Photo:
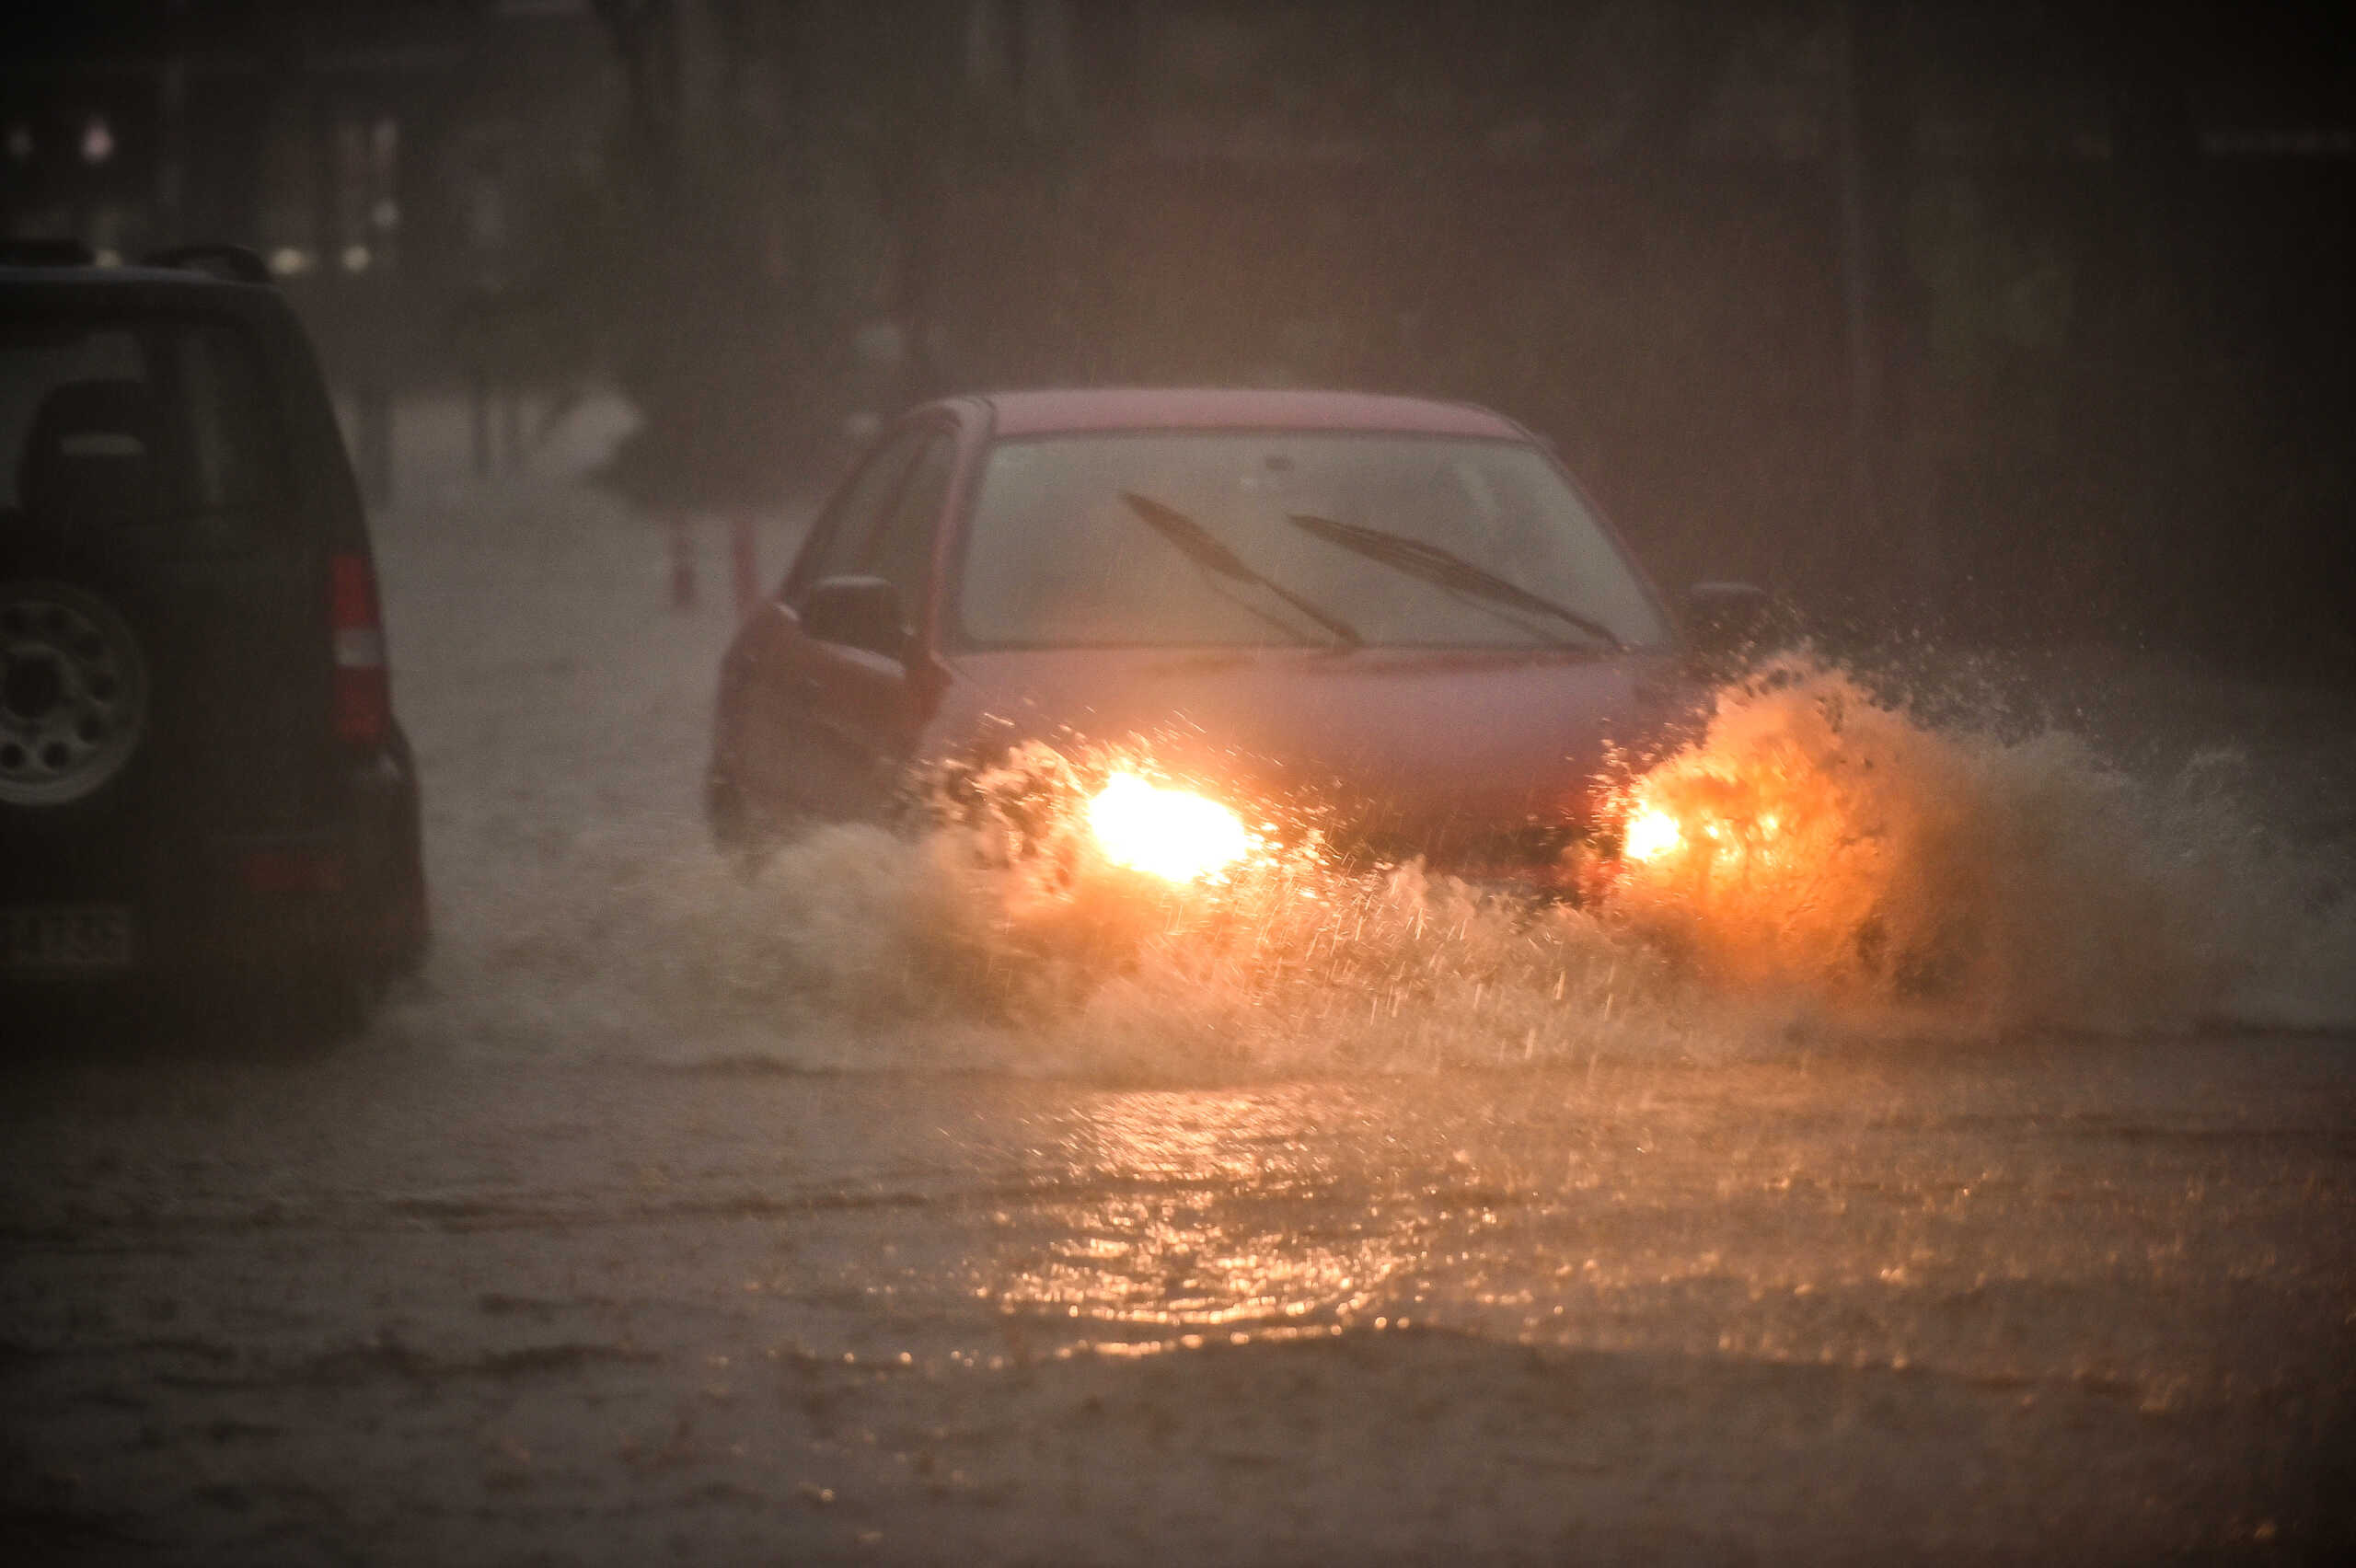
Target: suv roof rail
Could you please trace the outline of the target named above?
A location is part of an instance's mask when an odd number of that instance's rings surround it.
[[[141,259],[143,266],[195,271],[227,282],[269,285],[273,280],[261,257],[246,247],[222,242],[201,242],[170,247],[149,252]]]
[[[70,238],[13,237],[0,238],[0,265],[25,266],[87,266],[96,263],[94,252],[80,240]]]

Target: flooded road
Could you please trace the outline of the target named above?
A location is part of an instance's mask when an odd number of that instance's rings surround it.
[[[858,1551],[890,1560],[1558,1559],[2156,1558],[2180,1552],[2316,1560],[2347,1520],[2350,1424],[2351,1091],[2333,1045],[2245,1041],[2080,1048],[2070,1058],[1646,1068],[1193,1090],[478,1058],[417,1043],[307,1066],[71,1074],[11,1115],[7,1378],[18,1528],[60,1546],[197,1560],[744,1561]]]
[[[1903,1007],[1809,983],[1807,931],[1662,874],[1645,921],[1528,920],[1440,887],[1315,888],[1325,912],[1263,923],[1250,963],[1159,917],[1113,964],[1035,963],[1044,938],[1011,947],[924,847],[829,834],[748,882],[715,862],[695,813],[708,698],[726,614],[667,609],[663,539],[588,490],[546,478],[412,504],[379,524],[399,694],[425,772],[439,947],[424,983],[332,1054],[190,1052],[170,1037],[93,1054],[59,1042],[10,1068],[0,1208],[0,1537],[16,1559],[145,1562],[1640,1562],[2340,1561],[2356,1532],[2356,1067],[2344,986],[2347,719],[2304,697],[2185,696],[2177,731],[2154,740],[2092,710],[2084,732],[2170,784],[2121,795],[2069,744],[1937,752],[1911,777],[1954,776],[1935,809],[1884,804],[1929,866],[1954,822],[2017,849],[1971,920],[1919,940]],[[1803,755],[1809,732],[1756,709],[1761,755]],[[2223,818],[2187,772],[2241,779]],[[2267,876],[2246,886],[2212,859],[2236,843]],[[2201,761],[2240,733],[2258,764]],[[2124,823],[2132,854],[2081,851]],[[1926,1009],[1942,974],[1969,1006]]]

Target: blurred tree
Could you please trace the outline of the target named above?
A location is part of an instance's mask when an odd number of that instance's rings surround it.
[[[936,282],[945,191],[970,125],[962,75],[973,7],[941,0],[907,0],[882,6],[827,0],[595,0],[629,87],[621,172],[595,251],[619,373],[645,421],[612,474],[625,490],[661,505],[731,505],[778,495],[827,454],[855,404],[880,414],[939,389]],[[1007,40],[1037,60],[1042,29],[1032,24]]]
[[[1336,0],[1260,7],[1210,0],[595,0],[626,91],[606,186],[583,190],[576,285],[646,421],[616,478],[664,504],[722,504],[777,493],[837,456],[846,420],[968,383],[1326,380],[1463,396],[1503,406],[1555,436],[1669,576],[1738,571],[1780,579],[1854,620],[2025,635],[2110,627],[2160,608],[2185,626],[2232,619],[2217,583],[2282,586],[2249,562],[2326,559],[2298,537],[2349,484],[2332,444],[2352,397],[2301,401],[2337,375],[2350,328],[2331,259],[2349,255],[2344,185],[2249,179],[2203,150],[2228,86],[2259,125],[2299,86],[2327,126],[2344,123],[2348,75],[2313,63],[2321,22],[2101,0],[1762,0],[1738,6],[1637,0],[1504,0],[1472,8]],[[2255,497],[2285,519],[2262,550],[2213,521]]]

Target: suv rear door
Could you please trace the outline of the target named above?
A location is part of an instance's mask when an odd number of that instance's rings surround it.
[[[72,309],[16,307],[0,317],[0,572],[57,578],[114,603],[144,645],[153,686],[149,732],[113,800],[75,802],[81,815],[134,810],[148,830],[134,836],[150,849],[203,849],[225,836],[286,828],[316,816],[321,795],[327,679],[317,525],[298,513],[290,430],[270,323],[240,310],[113,308],[87,295]],[[29,830],[49,826],[34,816],[9,825]]]

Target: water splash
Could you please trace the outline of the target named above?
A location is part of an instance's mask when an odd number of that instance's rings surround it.
[[[1177,888],[1090,853],[1084,805],[1113,767],[1150,767],[1149,757],[1034,753],[960,784],[964,810],[923,835],[839,825],[812,832],[745,875],[699,846],[617,853],[599,870],[600,892],[629,950],[583,961],[560,940],[539,957],[574,987],[554,1005],[642,1043],[653,1023],[689,1050],[829,1070],[963,1068],[1165,1080],[1340,1071],[1405,1071],[1750,1054],[1892,1039],[2004,1037],[2034,1031],[2157,1032],[2222,1023],[2343,1028],[2356,1020],[2356,919],[2345,859],[2278,841],[2252,815],[2246,778],[2228,755],[2205,753],[2161,779],[2134,778],[2064,731],[1924,718],[1842,670],[1790,658],[1720,692],[1704,736],[1623,785],[1623,801],[1677,823],[1674,846],[1634,863],[1588,907],[1531,904],[1405,866],[1346,876],[1326,864],[1311,825],[1275,833],[1215,884]]]
[[[1840,671],[1790,659],[1721,694],[1706,738],[1634,782],[1634,800],[1683,827],[1676,847],[1636,864],[1615,902],[1617,915],[1723,986],[1788,989],[1853,1011],[1981,1034],[2039,1027],[2121,1032],[2177,1028],[2231,1016],[2246,986],[2269,966],[2261,934],[2277,926],[2281,859],[2220,783],[2218,759],[2205,758],[2156,787],[2130,778],[2074,735],[2051,730],[2007,740],[1992,728],[1928,725]]]

